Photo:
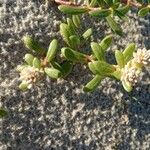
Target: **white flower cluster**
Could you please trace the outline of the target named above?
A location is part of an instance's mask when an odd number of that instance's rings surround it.
[[[150,50],[146,50],[145,48],[141,50],[141,49],[137,50],[137,52],[135,53],[133,53],[133,58],[134,56],[133,61],[133,62],[138,64],[145,65],[149,65],[150,63]]]
[[[40,79],[41,79],[42,74],[43,76],[43,71],[38,69],[38,68],[33,67],[29,66],[27,66],[23,68],[20,72],[20,78],[19,78],[22,82],[23,84],[27,84],[27,88],[30,89],[33,85],[35,83]]]
[[[140,49],[138,50],[136,51],[138,52],[133,53],[133,59],[130,60],[121,71],[121,81],[125,83],[129,86],[133,86],[134,85],[138,82],[140,73],[141,72],[141,67],[143,66],[148,65],[150,64],[150,50],[142,49],[142,50]],[[141,66],[140,68],[136,66],[140,65],[141,65]]]
[[[126,83],[126,84],[130,86],[130,85],[134,85],[138,82],[139,78],[140,70],[133,66],[132,67],[130,61],[129,64],[128,62],[126,66],[125,64],[125,66],[122,70],[121,81]]]

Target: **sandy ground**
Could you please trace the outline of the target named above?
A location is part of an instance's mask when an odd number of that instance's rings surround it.
[[[74,150],[111,150],[115,149],[120,150],[146,150],[150,149],[150,79],[150,68],[145,69],[145,73],[143,73],[142,80],[130,94],[126,93],[119,82],[109,79],[104,80],[97,90],[91,94],[85,93],[81,90],[83,86],[91,77],[90,73],[79,65],[75,66],[73,73],[65,80],[53,81],[55,80],[46,79],[37,87],[27,92],[23,93],[18,89],[18,74],[15,70],[15,67],[23,62],[22,58],[28,50],[23,45],[21,41],[22,36],[26,34],[32,35],[42,42],[47,47],[51,38],[58,37],[62,41],[58,32],[60,21],[64,18],[55,5],[46,5],[44,1],[32,0],[8,0],[4,3],[0,0],[0,97],[1,105],[8,109],[9,113],[9,117],[5,119],[1,120],[0,141],[0,150],[47,150],[54,149],[63,150],[67,149]],[[114,44],[108,52],[108,60],[114,63],[114,57],[112,53],[115,49],[122,49],[130,42],[136,42],[139,49],[145,47],[150,50],[150,15],[145,18],[138,19],[135,12],[129,13],[130,18],[129,22],[122,24],[125,33],[123,38],[115,37]],[[107,26],[103,21],[85,16],[83,26],[93,27],[94,33],[93,37],[95,41],[103,38],[105,34],[111,33]]]

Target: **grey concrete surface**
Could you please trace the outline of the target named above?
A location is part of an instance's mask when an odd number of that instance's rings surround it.
[[[60,45],[62,45],[62,40],[58,32],[60,22],[65,18],[58,10],[56,5],[47,5],[44,0],[19,0],[9,1],[0,1],[0,102],[2,106],[8,109],[10,115],[5,119],[1,119],[0,142],[0,150],[48,150],[52,149],[61,150],[114,150],[150,150],[150,85],[150,68],[146,68],[143,73],[142,80],[131,93],[126,93],[123,89],[120,83],[111,79],[105,79],[96,91],[91,94],[84,93],[82,90],[83,85],[90,79],[91,75],[89,71],[79,65],[76,66],[70,76],[65,80],[53,81],[55,80],[46,79],[36,87],[24,93],[18,89],[18,74],[14,68],[23,62],[23,57],[28,51],[23,45],[21,41],[22,36],[27,34],[31,35],[41,41],[46,48],[52,38],[57,37],[60,41]],[[139,49],[145,47],[150,50],[150,16],[143,18],[138,18],[136,14],[136,10],[128,14],[130,19],[125,23],[121,23],[125,33],[123,37],[115,37],[113,45],[108,52],[108,61],[114,62],[113,50],[117,49],[121,49],[131,42],[136,42]],[[98,19],[90,18],[86,15],[83,19],[83,27],[93,27],[94,32],[93,41],[101,40],[105,34],[111,33],[105,22]]]

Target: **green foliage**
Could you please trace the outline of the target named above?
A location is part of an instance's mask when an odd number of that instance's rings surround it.
[[[63,12],[68,14],[75,15],[82,14],[88,12],[88,8],[84,7],[78,7],[72,6],[60,5],[58,8],[59,10]]]
[[[122,52],[118,50],[115,51],[115,56],[117,63],[120,68],[123,68],[125,65],[124,60],[124,56]]]
[[[104,77],[99,75],[95,75],[93,79],[86,84],[83,89],[85,92],[91,92],[95,90],[97,88]]]
[[[48,68],[47,66],[44,70],[47,75],[52,78],[57,79],[61,77],[62,75],[61,71],[54,68]]]
[[[125,21],[128,20],[126,15],[131,8],[134,7],[138,7],[139,9],[138,15],[142,17],[143,17],[149,14],[150,10],[150,2],[145,3],[145,1],[141,0],[134,1],[130,1],[112,0],[86,0],[86,5],[79,5],[75,3],[73,4],[70,3],[70,5],[66,3],[66,5],[62,3],[63,4],[58,7],[60,11],[67,14],[76,15],[87,13],[92,16],[102,18],[106,18],[107,21],[113,32],[114,31],[116,34],[121,35],[123,35],[122,30],[120,26],[113,18],[115,16],[116,16]]]
[[[135,50],[135,45],[136,44],[132,43],[128,45],[123,52],[124,58],[125,65],[131,58],[132,60],[133,54],[133,53]]]
[[[144,65],[136,64],[135,54],[134,56],[135,50],[135,45],[136,44],[132,43],[126,46],[125,50],[122,51],[116,50],[114,55],[116,60],[117,64],[111,64],[107,62],[105,55],[107,51],[113,42],[113,38],[112,34],[104,37],[99,43],[91,41],[90,40],[93,32],[92,28],[87,27],[82,33],[81,31],[82,23],[80,17],[80,15],[87,13],[91,16],[100,18],[106,20],[112,31],[120,36],[124,35],[122,29],[118,22],[115,20],[116,16],[121,19],[126,21],[128,19],[126,15],[132,6],[131,4],[122,3],[122,0],[86,0],[86,4],[81,6],[72,1],[67,2],[63,0],[59,2],[64,2],[57,8],[64,13],[69,14],[70,17],[67,18],[65,22],[60,24],[60,28],[59,32],[62,37],[64,46],[59,49],[58,44],[58,39],[53,39],[50,43],[48,50],[43,49],[39,42],[28,36],[23,37],[23,41],[25,45],[28,49],[33,50],[35,57],[31,54],[26,54],[24,58],[25,64],[21,65],[16,69],[20,72],[20,76],[21,82],[19,88],[24,91],[29,89],[44,77],[44,75],[53,79],[64,78],[68,76],[72,72],[73,68],[76,63],[80,63],[85,65],[91,71],[93,78],[84,86],[83,90],[86,92],[91,92],[95,90],[99,85],[101,81],[107,77],[116,78],[114,79],[120,80],[125,90],[129,93],[133,88],[134,84],[133,80],[137,81],[136,77],[138,73],[134,71],[136,71],[137,67],[140,71]],[[149,1],[143,5],[143,1],[138,0],[139,11],[138,14],[139,16],[143,17],[149,13],[150,9]],[[133,77],[131,75],[130,70],[132,71]],[[89,45],[92,47],[88,50]],[[3,110],[2,114],[5,114]],[[87,46],[83,45],[88,44]]]
[[[24,36],[23,39],[23,41],[25,45],[28,49],[32,50],[41,54],[44,54],[46,52],[39,43],[29,36]]]
[[[123,32],[121,28],[111,16],[107,16],[109,17],[106,17],[106,19],[113,32],[116,33],[121,36],[123,35]]]
[[[8,116],[8,112],[3,108],[0,108],[0,118],[2,118]]]
[[[49,48],[47,52],[46,57],[47,61],[50,62],[56,57],[57,50],[58,42],[55,38],[54,41],[53,39],[49,46]]]
[[[62,55],[68,60],[74,62],[79,62],[86,63],[87,59],[86,61],[86,55],[82,53],[78,52],[67,47],[63,48],[61,50]]]

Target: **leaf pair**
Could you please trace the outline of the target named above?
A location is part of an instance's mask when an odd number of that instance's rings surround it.
[[[93,42],[92,41],[91,46],[94,56],[98,59],[96,60],[104,61],[105,59],[105,52],[110,46],[112,42],[112,35],[109,35],[105,37],[100,43]]]
[[[115,51],[115,56],[117,63],[120,68],[124,68],[124,67],[133,57],[133,53],[135,50],[135,45],[136,44],[132,43],[128,45],[123,52],[122,52],[118,50]]]
[[[59,63],[54,63],[51,65],[55,66],[51,68],[47,67],[44,69],[45,73],[50,77],[56,79],[63,77],[63,78],[67,76],[67,75],[71,73],[73,65],[71,62],[67,61],[68,62],[65,62],[61,65],[57,64]]]
[[[22,40],[23,40],[24,43],[27,48],[34,51],[34,52],[38,52],[37,53],[42,55],[46,53],[46,52],[42,46],[35,40],[29,36],[24,36]]]
[[[26,63],[29,65],[39,69],[41,68],[41,62],[38,58],[33,56],[34,55],[28,54],[26,54],[24,58]]]

